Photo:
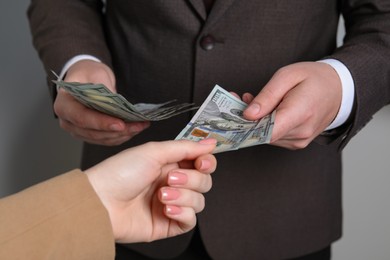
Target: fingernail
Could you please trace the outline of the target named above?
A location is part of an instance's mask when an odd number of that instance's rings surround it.
[[[205,138],[207,139],[203,139],[198,142],[198,143],[208,145],[212,144],[216,144],[217,142],[217,140],[212,138]]]
[[[173,172],[169,174],[168,179],[168,184],[173,186],[176,185],[183,185],[187,183],[188,179],[187,175],[183,173],[179,172]]]
[[[260,105],[256,103],[251,103],[253,104],[250,104],[246,110],[246,112],[247,114],[256,115],[260,112]]]
[[[109,126],[110,130],[116,131],[120,131],[124,129],[121,128],[123,128],[121,124],[112,124]]]
[[[167,188],[163,188],[162,190],[161,188],[161,199],[165,201],[175,200],[179,198],[180,194],[179,190]]]
[[[167,205],[165,208],[165,210],[166,214],[171,215],[177,215],[181,213],[182,211],[183,210],[179,207],[170,205]]]
[[[201,160],[201,163],[199,171],[200,170],[206,170],[210,168],[211,166],[211,162],[207,160]]]

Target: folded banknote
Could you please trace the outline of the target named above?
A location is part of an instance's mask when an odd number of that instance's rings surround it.
[[[220,86],[216,85],[207,98],[187,125],[179,134],[175,140],[184,139],[198,141],[207,138],[213,138],[217,140],[217,146],[214,153],[240,149],[246,147],[269,143],[271,139],[274,122],[275,112],[264,117],[257,121],[251,121],[243,118],[243,112],[247,106],[247,104],[234,96]]]

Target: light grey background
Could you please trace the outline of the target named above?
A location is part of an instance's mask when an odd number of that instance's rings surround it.
[[[45,81],[45,77],[42,66],[32,45],[26,15],[26,11],[29,1],[25,0],[0,2],[0,81],[1,85],[0,102],[0,113],[1,117],[0,132],[0,196],[4,196],[20,190],[28,186],[73,168],[78,167],[81,149],[81,143],[71,138],[68,134],[61,130],[53,116],[51,103]],[[374,118],[350,143],[344,151],[344,237],[333,246],[333,260],[340,260],[348,259],[361,260],[372,259],[379,260],[385,260],[390,259],[390,192],[390,165],[389,154],[390,140],[389,136],[390,128],[390,107],[388,106],[377,113]],[[340,41],[344,30],[341,26]]]

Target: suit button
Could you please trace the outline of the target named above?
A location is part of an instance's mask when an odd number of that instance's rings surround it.
[[[204,50],[208,51],[213,49],[215,45],[215,41],[216,42],[214,37],[210,35],[205,35],[207,36],[202,37],[200,41],[200,45]]]

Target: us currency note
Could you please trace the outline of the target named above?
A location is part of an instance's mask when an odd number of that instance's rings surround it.
[[[170,101],[158,104],[152,104],[144,103],[132,104],[121,95],[116,93],[114,93],[102,84],[83,83],[75,82],[65,82],[61,80],[55,80],[54,82],[58,87],[62,88],[83,104],[88,107],[109,115],[122,119],[127,122],[138,121],[157,121],[164,120],[169,118],[198,108],[193,105],[195,104],[185,103],[175,105],[171,105],[175,100]]]
[[[257,121],[250,121],[243,118],[243,112],[247,106],[247,104],[234,96],[220,86],[216,85],[212,91],[196,113],[188,124],[179,134],[175,140],[184,139],[198,141],[207,138],[213,138],[217,140],[217,146],[214,153],[218,153],[227,151],[240,149],[246,147],[269,143],[271,139],[275,116],[275,112],[268,115]]]

